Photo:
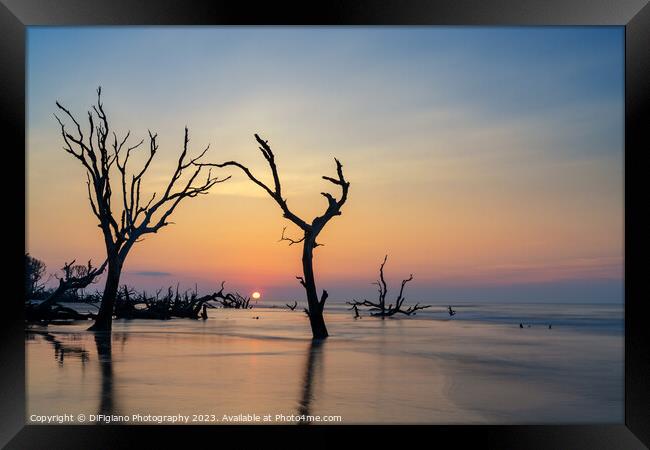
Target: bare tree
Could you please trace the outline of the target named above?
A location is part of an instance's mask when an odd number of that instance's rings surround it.
[[[413,274],[410,274],[409,278],[402,280],[400,290],[394,305],[392,303],[386,306],[387,286],[384,276],[384,269],[387,259],[387,254],[380,267],[380,279],[372,284],[378,286],[379,297],[377,302],[372,302],[368,300],[360,301],[356,300],[345,302],[351,306],[350,310],[354,309],[358,317],[358,306],[368,306],[372,316],[388,317],[400,313],[408,316],[414,314],[418,310],[429,308],[431,305],[421,305],[417,303],[413,306],[402,308],[406,299],[404,296],[404,289],[407,283],[413,280]]]
[[[328,200],[328,206],[323,214],[315,218],[309,223],[292,212],[282,194],[282,188],[275,160],[275,156],[267,141],[255,134],[255,138],[259,145],[259,149],[270,167],[273,178],[273,188],[268,186],[253,175],[247,167],[238,162],[230,161],[219,164],[198,164],[223,168],[229,166],[237,167],[245,173],[250,180],[265,190],[281,209],[284,217],[292,222],[302,230],[303,236],[297,240],[285,236],[286,226],[279,241],[287,241],[290,245],[303,243],[302,263],[303,269],[303,276],[296,276],[306,291],[308,303],[307,313],[309,318],[313,336],[316,339],[326,338],[328,334],[323,315],[324,306],[329,293],[324,289],[320,298],[318,298],[313,267],[313,250],[320,245],[316,240],[318,236],[328,222],[334,217],[341,215],[341,208],[347,200],[350,183],[345,179],[341,163],[335,158],[337,173],[337,178],[325,176],[321,177],[341,188],[341,197],[337,200],[332,194],[325,192],[320,193]]]
[[[165,190],[157,199],[155,193],[147,200],[141,199],[141,183],[158,149],[157,134],[148,131],[149,153],[143,166],[131,174],[127,168],[130,154],[144,143],[144,139],[133,145],[127,143],[130,136],[130,130],[121,138],[109,130],[109,122],[101,100],[101,88],[97,88],[97,102],[88,113],[88,136],[84,137],[81,125],[70,112],[57,101],[56,106],[74,125],[75,131],[69,132],[64,122],[55,114],[60,125],[65,151],[77,159],[86,170],[89,203],[103,233],[107,257],[108,271],[99,313],[91,330],[99,331],[111,329],[113,310],[123,264],[132,246],[146,234],[153,233],[170,224],[168,219],[182,200],[207,193],[212,186],[226,180],[213,177],[209,171],[206,178],[198,180],[203,167],[194,165],[207,153],[209,145],[195,158],[188,157],[188,130],[185,126],[183,146],[177,165]],[[115,168],[119,172],[118,179],[121,198],[118,193],[117,208],[113,206],[112,175]],[[190,167],[189,175],[184,183],[179,181]]]

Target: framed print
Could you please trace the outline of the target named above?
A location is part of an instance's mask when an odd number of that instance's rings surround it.
[[[115,448],[231,438],[248,447],[274,438],[304,443],[348,439],[401,441],[412,433],[449,445],[487,444],[491,448],[645,448],[648,444],[648,360],[643,287],[646,219],[642,190],[644,149],[648,148],[647,113],[650,8],[645,1],[610,2],[361,2],[322,5],[317,11],[263,5],[151,2],[2,1],[3,114],[12,145],[6,144],[9,202],[11,292],[3,310],[2,444],[9,448]]]

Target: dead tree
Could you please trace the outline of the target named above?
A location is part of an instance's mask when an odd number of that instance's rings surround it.
[[[341,215],[341,208],[347,200],[350,183],[345,179],[341,163],[335,158],[337,173],[337,178],[325,176],[321,177],[341,188],[341,197],[337,200],[332,194],[325,192],[320,193],[327,199],[328,205],[324,213],[313,219],[310,224],[292,212],[282,194],[282,188],[275,160],[275,156],[267,141],[255,134],[255,139],[259,145],[259,149],[270,167],[273,178],[273,188],[268,186],[253,175],[247,167],[238,162],[230,161],[219,164],[200,164],[222,168],[230,166],[238,167],[245,173],[250,180],[266,191],[269,195],[279,206],[285,218],[289,220],[301,229],[303,234],[300,239],[293,239],[285,236],[286,226],[279,241],[287,241],[290,245],[303,243],[302,261],[303,275],[296,277],[305,289],[308,303],[307,311],[314,339],[326,338],[328,334],[323,315],[324,306],[329,293],[324,289],[320,298],[318,296],[313,267],[313,250],[321,244],[317,243],[317,237],[329,221],[334,217]]]
[[[108,271],[100,308],[95,324],[89,329],[94,331],[110,330],[114,305],[122,269],[126,258],[133,245],[146,234],[155,233],[171,223],[168,219],[182,200],[207,193],[212,186],[226,180],[213,177],[209,171],[206,178],[198,180],[203,167],[195,165],[209,149],[209,145],[195,158],[188,157],[188,130],[185,126],[183,147],[175,169],[162,195],[157,198],[155,193],[147,200],[141,198],[141,183],[158,149],[157,134],[148,131],[149,153],[143,166],[138,170],[132,172],[127,169],[130,154],[144,143],[144,139],[133,145],[129,144],[130,131],[120,138],[109,127],[109,122],[101,100],[101,88],[97,89],[97,102],[88,113],[88,136],[84,137],[82,127],[70,111],[56,101],[56,106],[74,125],[75,131],[69,132],[64,122],[55,114],[60,125],[65,151],[77,159],[86,170],[88,197],[92,211],[98,221],[103,234],[108,264]],[[120,194],[116,200],[117,206],[113,205],[113,172],[119,171],[118,180]],[[186,181],[179,182],[190,168]]]
[[[402,308],[406,299],[404,296],[404,289],[407,283],[413,280],[413,274],[410,275],[409,278],[402,280],[400,290],[394,305],[390,304],[386,307],[387,285],[384,276],[384,269],[387,259],[387,254],[380,267],[380,279],[372,284],[378,286],[379,297],[377,302],[372,302],[368,300],[359,301],[357,300],[348,301],[346,304],[353,305],[348,309],[357,311],[358,306],[364,306],[368,308],[372,316],[389,317],[399,313],[409,316],[415,314],[417,310],[421,310],[429,307],[432,305],[421,305],[417,303],[413,306]]]
[[[288,306],[286,307],[293,311],[294,310],[296,309],[298,302],[297,304],[297,300],[296,302],[295,300],[293,305],[287,304],[284,305]]]
[[[74,260],[69,263],[65,263],[62,269],[63,277],[59,279],[59,284],[55,290],[50,293],[48,297],[38,304],[34,305],[29,304],[26,309],[26,317],[28,321],[44,321],[48,322],[53,320],[60,319],[86,320],[93,317],[93,314],[81,314],[71,308],[65,307],[57,303],[63,297],[66,292],[82,289],[95,282],[97,278],[105,269],[106,265],[106,261],[98,268],[93,267],[90,260],[83,270],[75,269]]]

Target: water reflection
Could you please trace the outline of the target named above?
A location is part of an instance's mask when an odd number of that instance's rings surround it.
[[[302,385],[303,387],[301,398],[299,402],[298,415],[310,415],[311,407],[311,403],[314,397],[314,390],[315,378],[320,372],[320,368],[322,364],[322,359],[324,340],[312,340],[309,347],[305,372]],[[309,424],[310,420],[303,422],[298,422],[301,424]]]
[[[77,346],[65,344],[57,339],[50,333],[46,331],[36,330],[28,330],[27,335],[29,339],[33,339],[33,335],[40,335],[53,346],[55,358],[59,366],[63,366],[64,360],[67,355],[81,359],[82,365],[84,365],[89,359],[89,352],[81,346]]]
[[[103,415],[109,415],[115,413],[114,387],[112,353],[112,346],[111,333],[100,332],[96,332],[94,337],[96,346],[101,377],[100,387],[100,401],[98,414]],[[123,337],[122,344],[127,340]]]

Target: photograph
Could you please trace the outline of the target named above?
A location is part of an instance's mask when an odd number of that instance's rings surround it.
[[[415,27],[29,26],[26,30],[25,270],[24,274],[26,423],[31,425],[92,424],[135,425],[624,424],[625,298],[625,28],[621,26],[419,26]]]

